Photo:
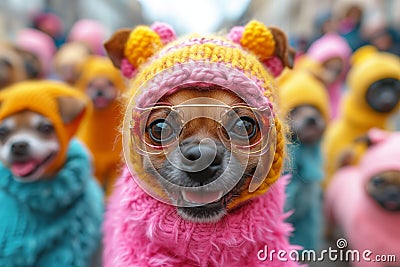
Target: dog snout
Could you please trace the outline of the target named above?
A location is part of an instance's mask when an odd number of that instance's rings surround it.
[[[182,150],[182,153],[185,158],[182,162],[184,166],[185,171],[190,179],[197,182],[203,183],[212,179],[220,168],[222,163],[222,157],[221,153],[215,148],[208,145],[200,144],[195,144],[197,145],[192,145]]]
[[[14,157],[20,157],[25,156],[28,154],[29,150],[29,145],[27,142],[23,141],[18,141],[20,142],[16,142],[11,145],[11,152]]]
[[[397,201],[399,201],[400,203],[400,192],[398,187],[396,186],[393,186],[389,187],[386,191],[386,196],[388,200]]]

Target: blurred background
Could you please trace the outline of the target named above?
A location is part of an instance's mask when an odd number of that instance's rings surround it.
[[[56,40],[58,47],[64,41],[75,22],[83,18],[95,19],[101,22],[106,30],[105,39],[118,28],[127,27],[133,27],[138,24],[149,23],[156,21],[167,22],[173,26],[178,34],[184,34],[190,32],[208,33],[230,28],[234,25],[243,25],[252,18],[257,19],[269,25],[276,25],[283,29],[288,34],[292,45],[301,50],[305,49],[310,41],[315,40],[324,32],[334,29],[346,34],[352,29],[351,20],[360,20],[359,30],[365,41],[383,30],[389,30],[392,38],[398,40],[400,25],[400,1],[394,0],[282,0],[279,1],[267,0],[171,0],[167,1],[159,0],[71,0],[67,1],[57,0],[1,0],[0,5],[0,38],[13,40],[22,28],[29,26],[34,27],[43,27],[43,14],[52,14],[50,32]],[[359,10],[350,8],[355,5]]]

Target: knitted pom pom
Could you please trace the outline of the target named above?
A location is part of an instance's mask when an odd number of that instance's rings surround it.
[[[284,69],[283,63],[282,62],[278,57],[274,56],[263,61],[263,63],[267,68],[271,74],[275,77],[277,77],[281,74]]]
[[[151,29],[157,33],[160,37],[163,44],[164,45],[168,44],[168,43],[173,41],[176,39],[176,35],[175,32],[171,26],[165,23],[156,22],[151,25]]]
[[[240,44],[240,41],[243,35],[244,27],[242,26],[236,26],[232,28],[226,37],[235,43]]]
[[[260,22],[256,21],[251,21],[245,26],[242,37],[240,40],[241,45],[256,55],[260,60],[264,60],[274,55],[275,49],[275,42],[273,33],[266,26]]]
[[[133,78],[136,72],[136,68],[134,68],[130,62],[125,58],[121,60],[121,72],[124,76],[125,77],[129,79]]]
[[[162,41],[160,37],[155,31],[150,28],[146,26],[138,26],[131,32],[127,41],[125,45],[124,54],[125,57],[134,68],[138,68],[142,64],[162,47],[163,45]]]

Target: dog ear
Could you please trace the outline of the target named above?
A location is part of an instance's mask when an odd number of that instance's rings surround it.
[[[275,48],[274,55],[275,55],[283,62],[284,66],[291,68],[293,68],[295,56],[295,51],[293,48],[289,47],[288,41],[286,36],[280,29],[273,27],[269,27],[270,31],[271,31],[275,41]]]
[[[61,115],[62,120],[65,124],[69,124],[77,120],[81,120],[86,110],[87,106],[87,102],[83,99],[81,99],[69,96],[62,96],[57,98],[58,103],[59,107],[60,117]]]
[[[227,37],[234,42],[239,44],[244,48],[255,55],[269,70],[275,77],[279,76],[285,67],[292,68],[294,63],[295,51],[289,47],[288,41],[286,36],[280,29],[272,27],[266,27],[263,23],[253,20],[243,27],[234,27],[229,33]]]
[[[124,29],[118,31],[104,44],[107,54],[113,63],[115,67],[119,68],[124,76],[131,78],[133,77],[137,69],[166,44],[176,39],[175,31],[169,25],[162,23],[155,23],[150,27],[141,25],[132,30]]]
[[[121,66],[121,62],[124,57],[124,51],[125,45],[127,42],[129,38],[131,31],[130,29],[121,29],[114,33],[112,37],[104,44],[105,49],[108,56],[111,60],[112,61],[114,66],[118,68],[122,67]]]

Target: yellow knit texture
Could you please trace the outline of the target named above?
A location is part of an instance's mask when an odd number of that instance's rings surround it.
[[[143,63],[163,46],[162,42],[158,34],[148,27],[146,26],[139,26],[133,30],[130,34],[129,38],[125,46],[124,55],[128,60],[135,68],[139,67]]]
[[[269,29],[263,24],[257,21],[250,21],[246,26],[244,30],[243,35],[240,41],[241,45],[245,48],[253,53],[262,60],[264,60],[270,57],[274,54],[275,48],[275,41],[273,35]]]

